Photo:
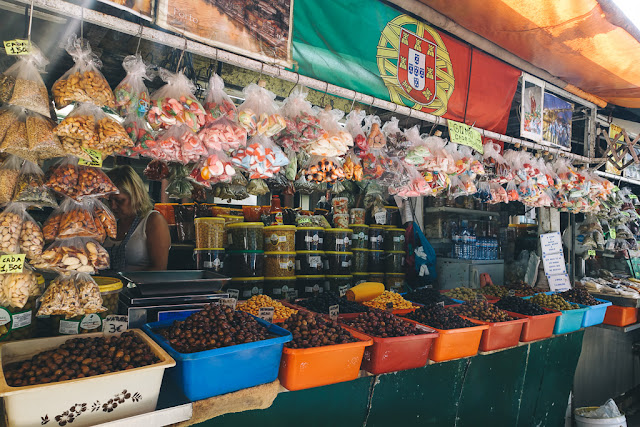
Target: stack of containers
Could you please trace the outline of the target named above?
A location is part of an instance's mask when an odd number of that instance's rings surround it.
[[[405,272],[404,268],[405,258],[405,229],[393,227],[384,228],[383,244],[383,248],[385,252],[385,270],[384,283],[386,289],[398,292],[405,292]]]
[[[351,286],[353,277],[352,278],[353,253],[351,250],[351,241],[352,231],[349,227],[349,220],[348,199],[340,197],[332,200],[334,228],[329,228],[325,229],[324,248],[325,254],[324,267],[327,277],[324,283],[324,287],[326,291],[332,291],[344,295]]]
[[[295,242],[296,258],[295,267],[297,296],[302,297],[312,296],[324,291],[325,281],[324,269],[325,255],[323,248],[325,233],[325,229],[321,227],[297,227],[295,234]]]
[[[369,226],[365,224],[365,209],[359,208],[354,208],[350,210],[350,228],[352,232],[351,237],[351,245],[353,254],[353,278],[352,285],[368,281],[369,241]]]
[[[384,283],[385,264],[384,251],[384,233],[385,227],[381,225],[371,225],[369,228],[368,251],[368,272],[369,272],[367,280],[370,282]]]
[[[225,226],[225,222],[223,218],[211,217],[201,217],[194,220],[195,224],[196,240],[196,248],[194,251],[194,257],[197,269],[203,269],[219,273],[223,273],[225,252],[224,248]]]
[[[290,295],[295,289],[296,273],[295,269],[296,265],[295,239],[296,231],[296,227],[292,225],[276,225],[265,227],[264,230],[265,268],[264,275],[264,290],[266,294],[276,299],[290,299],[292,295]]]
[[[226,225],[227,246],[225,268],[226,274],[232,278],[228,291],[237,291],[239,299],[247,299],[255,295],[263,293],[264,285],[264,269],[265,259],[263,230],[265,225],[260,222],[233,222]]]

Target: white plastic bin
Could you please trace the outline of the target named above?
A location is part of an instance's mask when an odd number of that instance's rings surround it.
[[[63,336],[14,342],[5,344],[0,347],[0,396],[3,397],[7,424],[13,427],[70,425],[74,427],[89,426],[149,412],[155,410],[162,380],[165,369],[175,366],[175,361],[159,346],[140,330],[133,329],[150,347],[160,361],[148,366],[112,373],[72,380],[38,385],[19,387],[9,387],[4,376],[4,368],[7,364],[28,359],[41,352],[55,348],[70,339],[97,337],[103,333],[85,334],[77,337]]]
[[[574,413],[577,427],[590,427],[595,426],[606,427],[627,427],[626,419],[627,418],[623,415],[619,417],[602,419],[592,418],[585,417],[580,414],[598,409],[598,407],[583,407],[581,408],[577,408]]]

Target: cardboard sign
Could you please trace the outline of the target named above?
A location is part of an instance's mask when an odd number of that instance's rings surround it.
[[[239,295],[239,290],[237,289],[228,289],[227,292],[228,293],[230,298],[233,298],[238,299]]]
[[[274,317],[274,307],[260,307],[258,317],[268,322],[272,322]]]
[[[22,273],[25,259],[25,254],[7,254],[0,256],[0,274]]]
[[[113,314],[105,317],[102,323],[104,335],[114,335],[119,336],[123,332],[125,332],[128,328],[128,315],[113,315]]]
[[[337,321],[339,312],[339,305],[336,304],[329,307],[329,315],[332,320]]]
[[[4,47],[7,55],[17,56],[24,55],[28,55],[30,52],[30,41],[23,39],[13,39],[15,40],[4,41]]]
[[[83,149],[92,159],[89,161],[82,159],[78,159],[78,165],[96,167],[102,167],[103,158],[102,156],[102,152],[88,148],[83,147]]]
[[[222,298],[220,299],[219,300],[221,305],[230,307],[234,310],[235,310],[237,302],[237,299],[235,298]]]
[[[588,250],[588,256],[596,256],[596,251],[592,249],[593,250]]]
[[[441,307],[444,307],[445,303],[444,305],[444,301],[439,301],[441,302],[438,302],[435,304]]]
[[[547,276],[548,281],[549,285],[551,291],[556,292],[562,292],[571,289],[571,284],[569,278],[567,274],[557,275]]]
[[[540,235],[540,239],[542,252],[543,255],[558,253],[563,251],[562,246],[562,241],[560,232],[553,232]]]
[[[483,150],[482,137],[479,131],[475,130],[470,126],[463,123],[447,120],[449,129],[449,135],[450,141],[458,144],[465,145],[470,147],[479,153],[483,155]]]

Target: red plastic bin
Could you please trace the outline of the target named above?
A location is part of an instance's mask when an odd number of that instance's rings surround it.
[[[520,337],[520,342],[528,342],[551,337],[555,324],[556,320],[562,313],[555,310],[544,309],[550,312],[546,314],[531,316],[507,311],[508,314],[513,317],[524,317],[529,320],[523,325]]]
[[[433,329],[439,333],[432,346],[429,359],[435,362],[440,362],[455,359],[474,356],[478,353],[479,345],[484,331],[488,329],[489,325],[480,325],[471,327],[445,330],[432,327],[428,325],[424,325]]]
[[[361,340],[357,342],[303,349],[296,349],[284,347],[280,364],[279,379],[281,384],[289,390],[299,390],[353,380],[358,377],[365,348],[373,343],[371,337],[353,329],[345,328],[349,330],[355,338]]]
[[[638,309],[631,307],[625,307],[613,305],[607,307],[603,323],[607,324],[621,327],[636,323],[638,319]]]
[[[373,344],[365,349],[363,358],[361,368],[375,375],[380,374],[422,367],[426,365],[433,342],[438,337],[438,333],[433,329],[411,320],[402,318],[401,320],[415,324],[416,328],[417,327],[430,333],[410,336],[383,338],[372,336]],[[353,328],[350,324],[342,324],[347,327]]]
[[[516,320],[501,322],[486,322],[464,316],[461,317],[466,318],[474,323],[489,326],[483,333],[479,346],[479,350],[484,352],[502,349],[518,345],[524,324],[529,320],[521,315],[513,313],[510,317],[516,317]]]

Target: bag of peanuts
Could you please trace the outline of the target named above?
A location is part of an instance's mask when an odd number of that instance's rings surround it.
[[[107,81],[98,69],[103,65],[101,61],[92,51],[89,42],[72,35],[67,42],[65,49],[73,58],[75,65],[53,84],[52,92],[57,110],[63,108],[74,102],[89,102],[101,107],[104,106],[115,109],[115,99]]]
[[[44,173],[37,165],[29,161],[25,161],[21,167],[20,174],[17,181],[12,200],[14,202],[22,202],[31,206],[48,207],[57,207],[57,203],[53,194],[44,184]]]
[[[133,114],[138,117],[145,117],[150,107],[150,97],[149,92],[144,83],[144,79],[152,80],[154,76],[150,69],[150,65],[145,63],[140,54],[125,56],[122,64],[123,68],[127,73],[125,77],[116,87],[114,91],[116,106],[116,111],[123,117]]]
[[[52,120],[41,116],[36,113],[27,112],[26,119],[26,124],[27,138],[29,151],[35,155],[40,160],[60,157],[64,155],[64,151],[58,137],[53,132],[56,125]]]
[[[194,95],[195,86],[181,71],[175,74],[165,69],[160,68],[159,73],[160,76],[167,84],[162,87],[153,93],[151,97],[151,107],[148,113],[147,118],[149,123],[154,130],[167,129],[177,124],[185,124],[196,133],[205,123],[205,113],[204,108]]]
[[[20,172],[21,167],[23,160],[17,156],[9,155],[0,165],[0,205],[3,205],[11,201]]]
[[[0,108],[0,141],[3,141],[9,130],[14,123],[18,121],[20,112],[24,109],[17,107],[6,106],[6,107]]]
[[[26,123],[27,110],[22,107],[9,107],[11,112],[7,119],[11,120],[11,121],[0,146],[0,152],[12,154],[35,163],[38,162],[37,155],[29,150]]]
[[[0,77],[0,101],[13,105],[22,107],[50,118],[50,103],[46,87],[40,74],[43,73],[46,66],[49,62],[38,48],[32,44],[29,55],[20,56],[17,62],[7,69]]]
[[[32,261],[31,265],[35,268],[51,271],[64,272],[84,272],[92,274],[99,270],[108,269],[110,264],[110,260],[108,252],[94,239],[86,238],[72,238],[68,239],[57,239],[45,249],[41,255]]]

